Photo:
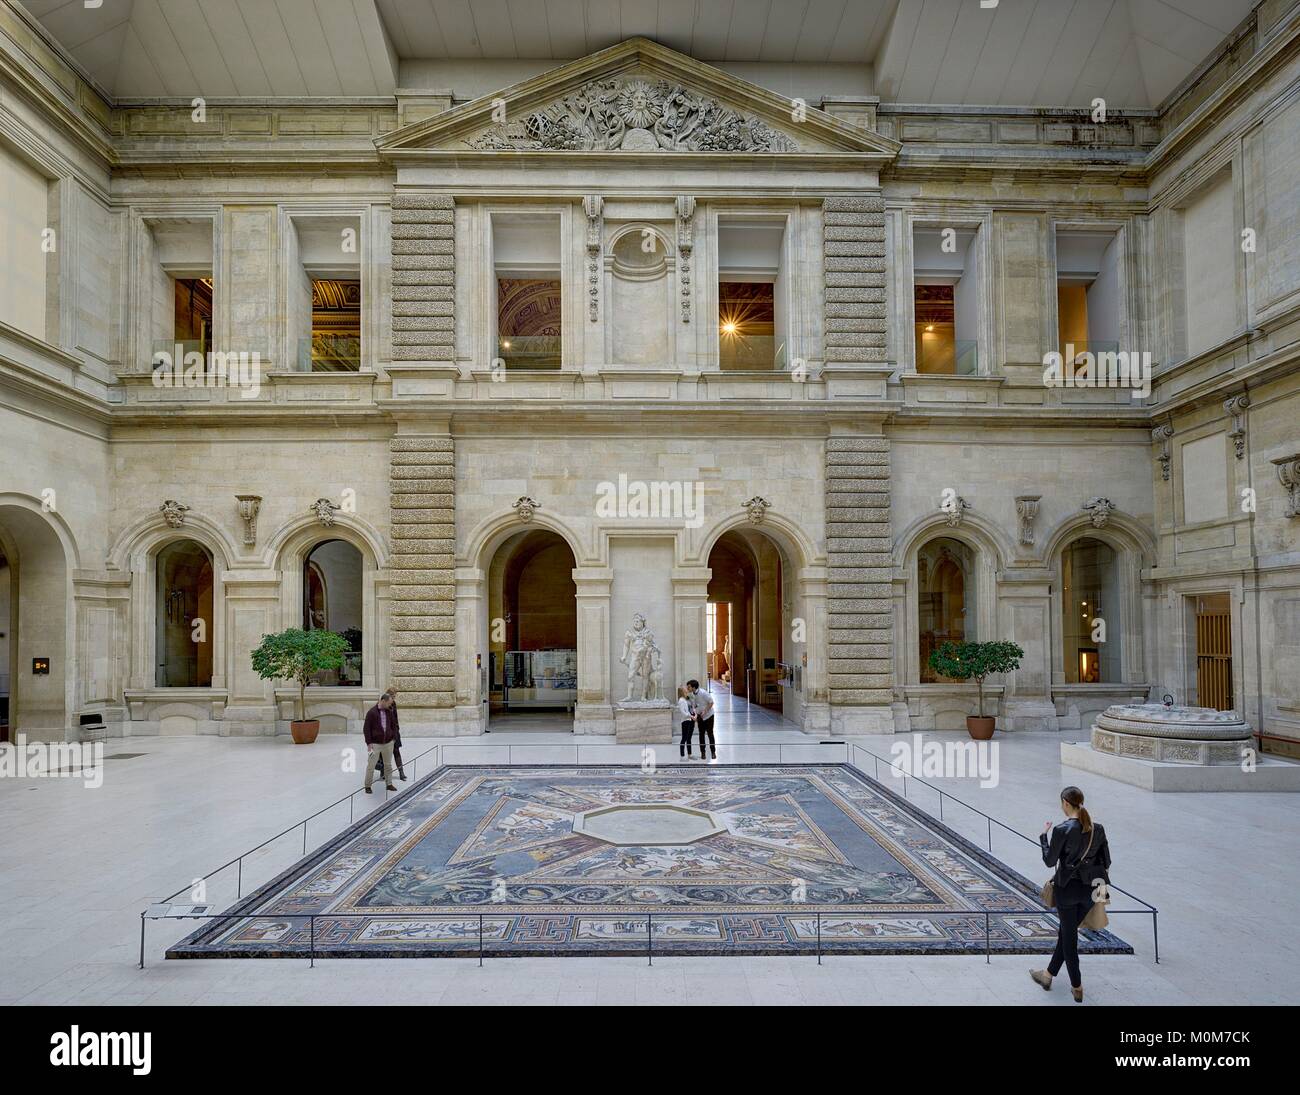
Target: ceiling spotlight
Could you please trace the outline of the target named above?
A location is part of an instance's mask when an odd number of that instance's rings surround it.
[[[935,328],[933,324],[925,326],[925,330],[928,334],[934,332]]]
[[[737,333],[738,327],[734,321],[725,321],[722,328],[724,334],[733,335]]]

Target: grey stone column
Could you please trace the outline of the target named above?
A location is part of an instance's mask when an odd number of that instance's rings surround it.
[[[397,361],[453,363],[455,359],[454,316],[454,201],[450,196],[400,190],[394,194],[392,214],[392,358]]]
[[[391,563],[390,667],[399,696],[403,728],[441,734],[455,734],[454,682],[455,656],[454,526],[455,514],[454,442],[449,436],[399,435],[390,441],[390,511],[394,552]]]
[[[825,281],[825,320],[824,359],[828,367],[886,361],[885,224],[883,198],[878,192],[858,195],[826,197],[823,206]]]
[[[843,735],[893,731],[893,630],[890,549],[890,459],[888,438],[876,436],[832,436],[826,440],[825,494],[828,573],[828,674],[831,731]]]

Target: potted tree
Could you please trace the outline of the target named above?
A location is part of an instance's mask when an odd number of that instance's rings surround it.
[[[1017,644],[1007,641],[976,642],[972,641],[947,641],[930,653],[929,666],[944,677],[962,681],[975,679],[978,691],[978,716],[967,716],[966,725],[972,740],[987,740],[992,738],[995,728],[995,717],[984,715],[983,681],[988,674],[1009,672],[1017,669],[1025,652]]]
[[[263,636],[262,642],[251,654],[252,668],[262,680],[294,680],[299,686],[298,719],[290,723],[294,744],[308,744],[315,741],[320,727],[319,720],[306,720],[305,715],[305,689],[312,676],[320,671],[340,668],[349,643],[344,637],[331,631],[291,628],[281,632]]]

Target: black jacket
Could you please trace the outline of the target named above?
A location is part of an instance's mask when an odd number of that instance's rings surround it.
[[[1074,898],[1080,901],[1090,899],[1094,882],[1099,878],[1109,881],[1108,874],[1111,863],[1108,841],[1103,826],[1094,823],[1092,834],[1085,833],[1078,819],[1070,818],[1054,826],[1050,833],[1039,834],[1044,865],[1055,868],[1054,879],[1058,904],[1064,899]]]

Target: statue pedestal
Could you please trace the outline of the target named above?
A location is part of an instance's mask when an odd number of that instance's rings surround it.
[[[616,742],[620,744],[671,744],[673,740],[674,707],[666,701],[627,702],[614,705],[614,721]]]

